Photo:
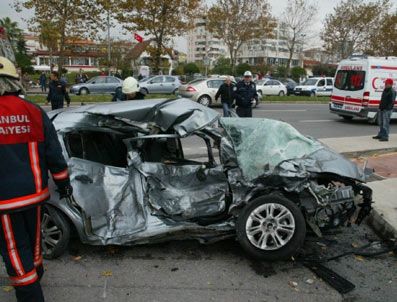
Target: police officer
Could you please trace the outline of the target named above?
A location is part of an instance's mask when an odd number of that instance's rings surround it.
[[[239,117],[252,117],[252,106],[258,102],[258,96],[256,88],[256,84],[252,80],[252,74],[249,70],[244,73],[244,79],[237,83],[235,94],[236,104],[237,106],[236,111]]]
[[[140,91],[138,82],[135,78],[130,76],[126,78],[123,82],[122,88],[117,88],[115,93],[112,99],[112,102],[120,101],[135,100],[143,100],[145,96],[144,92]]]
[[[59,81],[59,76],[58,72],[54,71],[52,71],[50,75],[51,82],[50,82],[49,86],[49,90],[47,98],[47,103],[50,102],[52,110],[59,109],[64,107],[64,101],[66,100],[67,101],[67,105],[69,108],[70,102],[70,98],[66,90],[66,85],[64,81],[60,80]]]
[[[0,57],[0,185],[0,252],[4,261],[11,283],[14,287],[18,302],[40,302],[44,301],[40,280],[43,274],[41,243],[41,205],[51,196],[47,185],[48,179],[49,170],[62,198],[70,196],[72,192],[69,179],[67,166],[54,128],[46,113],[39,107],[17,96],[24,91],[18,79],[18,74],[12,62],[4,57]]]

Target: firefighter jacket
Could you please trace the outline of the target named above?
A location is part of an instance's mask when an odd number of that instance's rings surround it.
[[[53,179],[59,188],[70,185],[67,167],[55,129],[45,112],[39,107],[15,95],[2,95],[0,101],[0,213],[19,210],[38,205],[50,197],[48,186],[48,173],[51,172]]]

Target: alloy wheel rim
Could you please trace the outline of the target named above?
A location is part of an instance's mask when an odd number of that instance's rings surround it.
[[[42,249],[44,254],[46,255],[51,254],[52,251],[56,246],[58,244],[62,237],[62,232],[59,228],[55,223],[49,214],[45,212],[43,215],[42,220],[41,230],[42,238]]]
[[[205,105],[203,106],[208,106],[209,104],[209,98],[207,97],[202,97],[200,100],[200,104]]]
[[[250,214],[246,222],[246,235],[251,244],[259,249],[267,251],[276,250],[285,246],[292,238],[295,232],[295,220],[291,211],[283,205],[276,203],[266,203],[254,209]]]

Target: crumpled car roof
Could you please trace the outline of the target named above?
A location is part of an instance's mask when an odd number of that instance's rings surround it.
[[[57,129],[76,126],[86,122],[85,116],[92,114],[103,116],[110,116],[121,119],[126,119],[133,122],[142,123],[152,123],[165,132],[172,129],[181,137],[186,136],[191,133],[212,124],[219,119],[220,114],[214,110],[185,98],[180,99],[166,100],[123,101],[122,102],[81,106],[81,107],[51,112],[49,114]]]

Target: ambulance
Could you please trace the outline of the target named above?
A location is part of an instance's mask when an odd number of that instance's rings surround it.
[[[384,81],[389,78],[393,79],[394,83],[393,89],[397,89],[397,57],[382,57],[352,56],[347,59],[340,62],[337,69],[335,77],[334,86],[331,97],[329,107],[331,112],[338,115],[347,120],[351,120],[354,117],[366,118],[373,123],[377,123],[377,114],[382,92],[385,86]],[[397,102],[395,102],[392,118],[397,119]]]

